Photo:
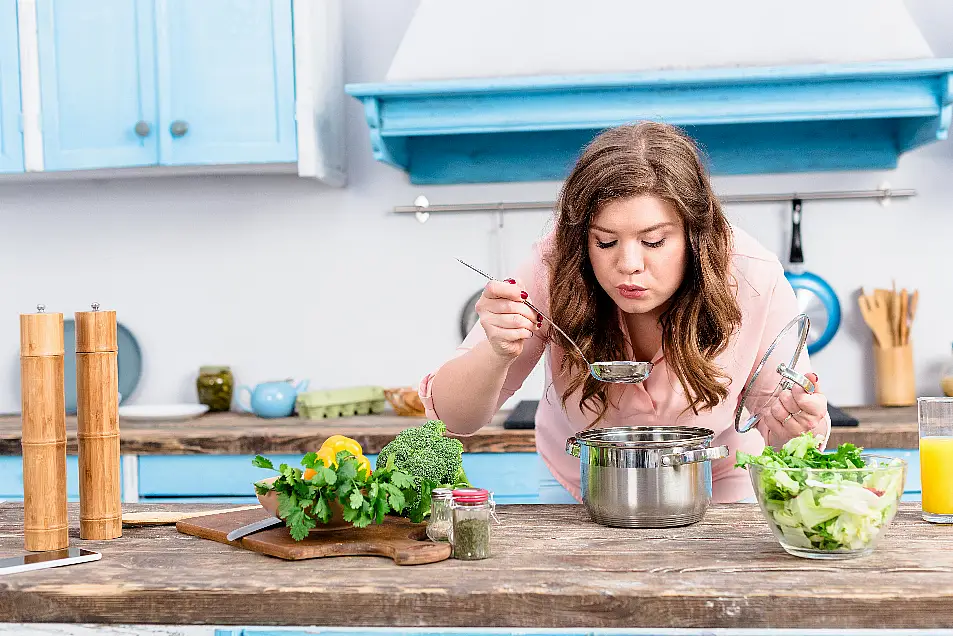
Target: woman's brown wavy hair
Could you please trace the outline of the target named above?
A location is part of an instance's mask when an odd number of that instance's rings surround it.
[[[683,222],[687,248],[685,277],[660,316],[664,357],[685,391],[690,410],[710,409],[727,397],[730,379],[713,360],[726,349],[730,337],[741,324],[741,312],[735,296],[735,284],[730,272],[731,231],[693,140],[678,128],[660,123],[646,122],[610,129],[599,135],[586,147],[563,186],[556,207],[557,220],[553,248],[546,258],[550,279],[550,310],[554,321],[575,340],[590,361],[624,360],[627,337],[620,325],[617,305],[597,282],[588,255],[588,233],[593,216],[609,201],[650,193],[672,204]],[[572,393],[582,386],[582,407],[598,415],[591,427],[601,420],[609,408],[608,385],[594,379],[577,351],[553,330],[552,337],[558,337],[565,352],[561,366],[571,379],[562,397],[563,407]]]

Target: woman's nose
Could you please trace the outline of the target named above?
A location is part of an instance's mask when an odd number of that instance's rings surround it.
[[[620,261],[618,265],[620,270],[626,274],[640,272],[644,270],[644,254],[640,244],[636,243],[625,246],[622,251]]]

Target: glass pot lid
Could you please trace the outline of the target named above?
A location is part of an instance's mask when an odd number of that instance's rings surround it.
[[[815,389],[813,382],[795,370],[800,357],[805,347],[810,329],[810,318],[803,312],[788,323],[767,349],[742,391],[741,399],[735,412],[734,426],[736,431],[743,433],[753,428],[770,409],[778,399],[781,392],[797,384],[801,386],[809,393],[813,393]]]

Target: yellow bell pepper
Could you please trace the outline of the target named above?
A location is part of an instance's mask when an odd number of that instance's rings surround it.
[[[362,455],[362,448],[358,442],[350,438],[340,435],[333,435],[324,442],[321,449],[329,448],[333,448],[334,453],[343,450],[347,450],[357,457]]]
[[[317,452],[318,458],[322,460],[327,467],[337,466],[337,453],[341,451],[348,451],[357,459],[359,466],[364,468],[369,476],[371,473],[370,461],[363,455],[362,449],[359,443],[352,439],[342,435],[333,435],[326,440]],[[309,479],[316,473],[311,469],[307,469],[302,477],[306,480]]]

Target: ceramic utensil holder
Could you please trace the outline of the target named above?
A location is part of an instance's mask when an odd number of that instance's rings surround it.
[[[875,343],[874,350],[876,373],[876,387],[878,403],[882,406],[909,406],[916,403],[916,390],[912,346],[909,342],[901,346],[881,347]]]
[[[68,548],[66,448],[63,313],[44,313],[44,307],[40,305],[36,314],[20,314],[20,340],[22,431],[21,435],[24,496],[24,540],[26,551],[44,551]]]
[[[122,537],[122,528],[119,419],[118,414],[118,353],[116,312],[100,310],[94,302],[92,311],[75,313],[76,341],[77,414],[80,505],[80,535],[82,539],[105,540]]]

